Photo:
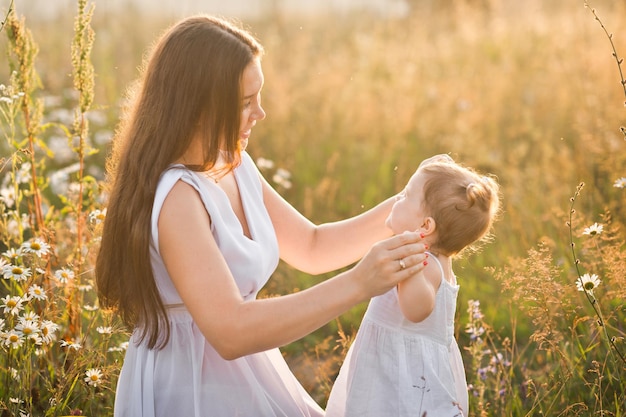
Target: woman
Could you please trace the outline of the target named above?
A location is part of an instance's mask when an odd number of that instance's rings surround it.
[[[293,377],[277,348],[305,336],[357,304],[383,292],[423,269],[424,246],[415,232],[393,237],[383,223],[393,204],[393,198],[356,217],[332,224],[314,225],[283,200],[262,177],[245,151],[253,126],[265,117],[260,96],[263,80],[261,65],[262,47],[249,33],[226,21],[207,16],[195,16],[177,23],[160,38],[147,64],[132,105],[120,125],[108,167],[110,195],[95,275],[102,306],[115,308],[133,333],[118,383],[114,416],[320,416],[324,413]],[[275,270],[279,257],[294,267],[314,275],[347,266],[363,257],[353,268],[308,289],[286,296],[256,300],[256,295]]]

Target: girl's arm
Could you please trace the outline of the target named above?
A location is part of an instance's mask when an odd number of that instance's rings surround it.
[[[312,274],[318,274],[338,269],[346,266],[360,259],[373,244],[392,235],[392,231],[385,226],[385,221],[395,201],[395,197],[389,198],[373,208],[357,216],[345,220],[319,225],[314,224],[302,215],[286,201],[262,178],[264,201],[272,221],[278,240],[281,259],[297,269]]]
[[[406,319],[413,322],[420,322],[427,318],[432,312],[435,306],[435,299],[437,291],[441,282],[441,276],[431,271],[427,268],[403,281],[398,283],[398,297],[401,310]]]
[[[387,291],[400,281],[418,272],[423,268],[424,248],[417,233],[405,233],[375,244],[363,259],[352,269],[310,288],[290,295],[265,299],[244,301],[211,232],[211,220],[197,192],[189,185],[179,181],[171,190],[161,210],[158,223],[159,233],[159,249],[168,272],[183,302],[209,343],[227,360],[287,344],[312,332],[360,302]],[[407,269],[400,269],[398,259],[404,259]],[[298,230],[291,232],[297,236]],[[286,239],[288,243],[296,240]]]

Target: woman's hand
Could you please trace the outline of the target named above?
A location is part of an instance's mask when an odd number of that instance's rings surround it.
[[[374,244],[369,251],[350,272],[354,275],[355,279],[362,288],[363,294],[363,300],[385,293],[401,281],[422,271],[426,257],[425,248],[419,233],[415,232],[405,232]]]

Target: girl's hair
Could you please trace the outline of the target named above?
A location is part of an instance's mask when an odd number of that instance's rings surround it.
[[[107,162],[106,184],[109,200],[95,272],[98,294],[102,307],[117,309],[123,321],[130,328],[141,327],[140,340],[147,338],[149,348],[162,347],[168,342],[170,330],[165,311],[153,274],[150,260],[151,246],[151,216],[157,185],[162,172],[185,153],[196,135],[202,138],[202,164],[187,166],[191,170],[202,171],[214,168],[222,149],[229,171],[240,163],[238,144],[242,104],[242,74],[248,65],[263,55],[263,48],[249,33],[234,24],[218,18],[203,15],[184,19],[166,31],[158,41],[144,65],[142,77],[130,93],[130,103],[120,121],[113,144],[112,153]]]
[[[431,243],[431,250],[436,253],[441,253],[447,256],[458,254],[467,248],[475,247],[479,242],[487,239],[493,223],[499,212],[500,207],[499,188],[495,178],[480,175],[471,169],[459,165],[453,162],[434,162],[418,168],[425,176],[423,192],[426,213],[435,220],[437,235],[437,242]]]

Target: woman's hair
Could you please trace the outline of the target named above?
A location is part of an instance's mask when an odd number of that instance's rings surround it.
[[[436,221],[437,241],[431,244],[431,250],[436,253],[441,253],[447,256],[455,255],[489,237],[491,227],[500,210],[499,186],[493,177],[482,176],[471,169],[459,165],[453,162],[434,162],[418,168],[425,177],[423,192],[425,213]]]
[[[215,167],[221,149],[226,158],[227,170],[232,170],[240,163],[239,134],[242,105],[242,74],[248,65],[263,54],[262,46],[246,31],[227,21],[208,16],[196,16],[182,20],[164,33],[145,62],[141,78],[129,95],[130,100],[116,132],[112,152],[107,162],[106,186],[109,198],[95,273],[99,298],[103,307],[117,309],[123,321],[130,328],[141,327],[140,339],[148,338],[149,348],[162,347],[169,339],[169,328],[164,307],[154,279],[150,258],[152,209],[159,177],[168,166],[181,157],[190,146],[194,137],[202,138],[202,164],[187,166],[191,170],[202,171]]]

